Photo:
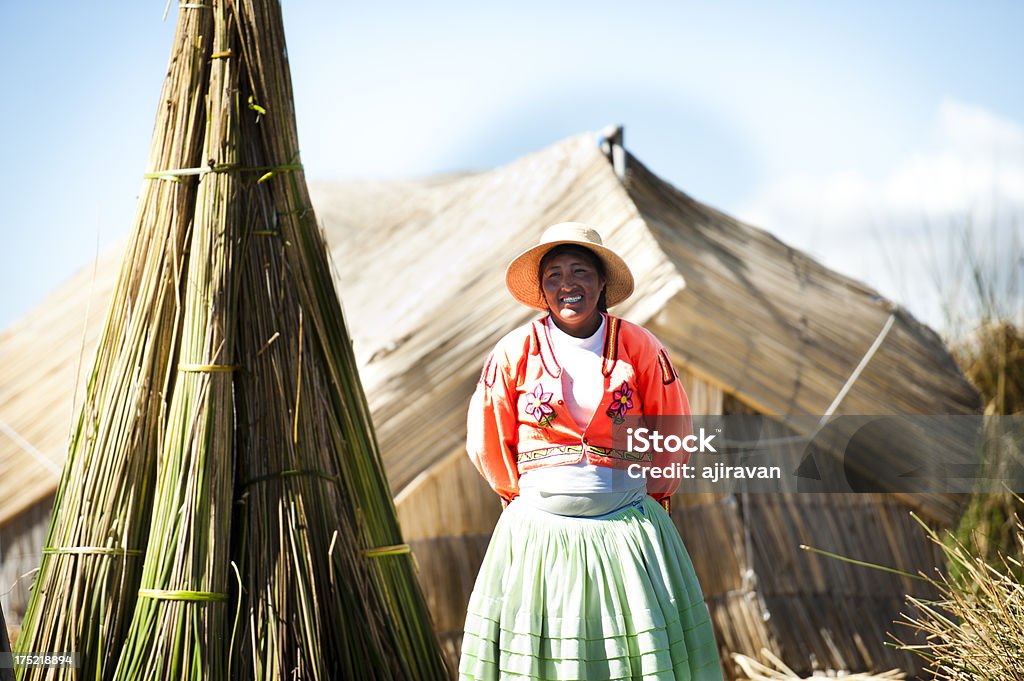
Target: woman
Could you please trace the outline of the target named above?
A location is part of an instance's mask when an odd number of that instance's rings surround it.
[[[561,223],[546,230],[538,244],[513,260],[506,272],[506,287],[520,303],[548,312],[546,316],[504,336],[487,360],[469,409],[467,450],[474,463],[506,505],[494,532],[469,603],[460,664],[461,679],[532,679],[605,681],[619,679],[719,681],[722,677],[708,612],[686,550],[664,507],[679,478],[657,487],[637,472],[684,462],[677,455],[632,453],[624,447],[626,428],[651,415],[677,420],[689,430],[689,403],[664,349],[645,329],[607,314],[607,309],[631,295],[634,281],[625,261],[603,245],[597,232],[580,223]]]

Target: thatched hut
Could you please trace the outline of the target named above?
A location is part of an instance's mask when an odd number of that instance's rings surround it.
[[[614,312],[648,327],[669,347],[697,413],[822,414],[832,406],[836,414],[964,414],[977,412],[978,399],[935,333],[864,285],[837,274],[771,236],[696,201],[664,182],[610,140],[600,149],[591,135],[580,135],[491,171],[400,182],[348,182],[311,188],[337,265],[337,279],[406,539],[412,544],[435,623],[450,656],[457,656],[465,604],[500,506],[464,455],[465,409],[486,353],[504,332],[532,317],[503,291],[503,268],[510,255],[532,244],[544,226],[567,219],[594,223],[639,276],[637,292]],[[770,647],[798,672],[812,667],[856,669],[915,666],[911,657],[881,646],[906,594],[918,588],[913,582],[799,552],[798,544],[808,544],[913,572],[936,564],[936,554],[906,512],[912,508],[935,525],[949,525],[957,515],[957,499],[942,495],[707,494],[677,495],[674,517],[694,559],[724,651],[753,653]],[[26,318],[0,336],[0,463],[15,475],[0,476],[0,559],[15,535],[30,537],[52,494],[66,434],[74,366],[82,348],[93,343],[101,312],[83,313],[90,295],[101,300],[113,280],[115,256],[102,257],[94,278],[90,269],[63,286]],[[9,615],[19,616],[17,589],[4,604]],[[7,579],[32,561],[0,574]]]

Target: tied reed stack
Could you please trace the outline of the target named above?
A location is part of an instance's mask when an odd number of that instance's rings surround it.
[[[18,650],[77,650],[83,663],[80,679],[172,679],[283,678],[438,679],[447,678],[407,547],[402,540],[329,265],[302,174],[281,14],[277,2],[183,2],[133,238],[111,306],[55,505],[53,519]],[[26,669],[21,678],[50,678],[61,671]]]
[[[83,405],[71,434],[65,468],[56,496],[45,548],[16,647],[20,651],[82,652],[82,678],[102,678],[101,670],[114,667],[134,608],[149,529],[157,455],[166,418],[165,399],[173,384],[175,354],[180,317],[178,305],[188,234],[195,210],[196,184],[146,181],[143,187],[131,237],[109,308]],[[169,70],[161,93],[149,163],[150,168],[188,168],[200,165],[204,135],[212,18],[210,12],[183,12],[178,23]],[[28,669],[21,678],[46,678],[45,668]]]
[[[234,412],[232,386],[238,294],[236,255],[241,248],[246,218],[242,211],[236,174],[238,136],[236,127],[237,67],[234,59],[213,57],[210,68],[205,142],[202,156],[213,167],[225,171],[205,173],[198,182],[195,214],[184,276],[183,317],[175,379],[158,466],[154,504],[138,603],[114,678],[118,679],[225,678],[227,667],[223,641],[227,640],[226,609],[232,501]],[[223,4],[214,4],[213,55],[231,54],[233,26]]]

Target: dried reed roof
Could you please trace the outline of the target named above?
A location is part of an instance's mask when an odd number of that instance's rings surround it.
[[[93,358],[126,243],[122,241],[100,254],[94,264],[83,269],[52,292],[28,314],[0,333],[0,470],[15,474],[0,476],[0,524],[5,522],[56,490],[66,454],[72,414],[72,399],[80,405],[87,378],[87,368]]]
[[[620,180],[590,134],[574,137],[491,171],[395,182],[346,182],[312,186],[312,194],[335,259],[337,288],[343,300],[392,489],[398,493],[440,461],[463,450],[465,408],[483,358],[497,338],[535,313],[516,304],[504,290],[503,268],[514,254],[532,245],[544,226],[567,219],[592,222],[637,273],[637,291],[613,312],[649,326],[664,340],[679,365],[757,410],[769,414],[824,413],[892,314],[892,328],[836,413],[964,414],[978,411],[978,397],[957,368],[936,334],[872,290],[828,269],[764,231],[739,222],[677,191],[630,157],[626,177]],[[0,337],[0,466],[19,475],[0,476],[0,523],[53,491],[59,477],[38,455],[59,467],[65,447],[74,373],[84,339],[88,358],[103,314],[95,302],[86,320],[86,301],[109,296],[119,253],[101,255],[93,283],[91,267],[72,278]]]

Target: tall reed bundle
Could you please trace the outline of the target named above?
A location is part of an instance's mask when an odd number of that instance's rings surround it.
[[[447,679],[407,544],[403,544],[327,257],[301,171],[281,13],[276,1],[182,3],[179,42],[195,51],[187,60],[176,52],[164,99],[190,96],[192,115],[158,126],[154,148],[185,135],[191,155],[154,155],[151,190],[181,199],[165,210],[177,232],[140,222],[137,239],[176,256],[172,270],[152,256],[130,269],[129,280],[161,282],[144,296],[119,288],[114,307],[126,315],[143,310],[134,335],[121,339],[114,315],[108,323],[109,343],[138,365],[140,352],[163,380],[145,402],[133,399],[139,376],[98,363],[92,381],[110,390],[90,396],[81,423],[118,416],[109,428],[141,433],[145,457],[112,439],[96,450],[92,463],[121,462],[91,483],[90,492],[106,505],[90,508],[84,500],[55,514],[51,533],[63,540],[68,526],[105,531],[101,566],[133,558],[132,571],[89,573],[48,570],[32,596],[36,622],[23,650],[78,650],[88,666],[84,678],[151,679],[304,678]],[[80,613],[44,596],[62,591],[68,583],[97,600]],[[96,613],[86,640],[65,625]],[[66,477],[77,483],[83,475],[71,460]],[[173,79],[179,68],[198,81]]]
[[[256,127],[259,136],[249,163],[270,168],[261,185],[267,187],[268,209],[261,213],[284,246],[264,251],[266,273],[279,273],[281,285],[268,287],[270,294],[284,297],[282,304],[299,308],[287,330],[280,319],[253,343],[267,343],[279,332],[295,339],[294,345],[278,335],[277,349],[299,354],[294,377],[294,408],[291,447],[305,452],[304,468],[267,471],[275,476],[286,470],[299,470],[301,475],[285,475],[259,493],[266,495],[289,484],[286,500],[299,488],[324,500],[319,510],[308,504],[303,511],[316,522],[305,535],[304,560],[331,562],[331,591],[337,604],[315,611],[325,634],[365,647],[355,658],[341,650],[343,660],[356,660],[360,678],[446,678],[443,662],[417,582],[412,557],[402,540],[345,323],[330,271],[325,241],[317,226],[303,175],[297,166],[299,149],[280,6],[272,0],[243,0],[234,4],[248,83],[261,116]],[[294,596],[295,587],[320,593],[326,588],[322,572],[311,575],[314,579],[282,590],[280,581],[250,583],[250,630],[254,634],[267,626],[260,612],[277,611]],[[272,573],[274,562],[250,538],[265,509],[251,515],[248,564],[266,560],[264,569],[249,568],[250,580]],[[254,659],[265,659],[260,674],[275,674],[266,661],[277,660],[288,647],[254,636]],[[315,517],[324,511],[347,524],[325,545],[321,519]],[[295,536],[286,536],[273,548],[294,556]],[[282,405],[282,387],[264,383]],[[315,620],[312,609],[301,626],[311,628]],[[250,456],[248,473],[262,477]],[[254,400],[266,395],[266,387],[249,393]],[[257,508],[256,490],[249,488],[253,513]],[[341,481],[341,490],[333,489],[325,477]],[[264,518],[279,518],[280,505]],[[284,458],[274,465],[296,465]],[[268,308],[256,305],[256,315]],[[343,621],[337,615],[348,610]]]
[[[187,232],[194,212],[195,190],[190,183],[147,182],[142,190],[130,242],[108,313],[81,410],[71,436],[64,473],[55,498],[54,510],[41,562],[16,648],[20,651],[79,651],[83,664],[81,679],[97,678],[116,661],[135,603],[133,595],[138,586],[149,528],[148,511],[152,501],[155,462],[164,427],[166,393],[171,389],[174,367],[170,365],[178,332],[179,312],[176,302]],[[161,94],[149,163],[155,169],[196,167],[200,162],[205,123],[204,98],[206,94],[212,20],[207,12],[183,12],[178,22],[170,66]],[[20,673],[22,679],[48,678],[59,671],[28,667]]]
[[[238,661],[231,669],[232,678],[393,678],[389,665],[394,655],[383,655],[374,637],[376,623],[362,594],[372,590],[356,533],[355,512],[338,457],[348,448],[333,412],[320,349],[308,327],[298,295],[297,273],[285,264],[285,251],[292,246],[282,236],[279,212],[272,189],[276,185],[270,179],[246,187],[252,202],[248,219],[253,235],[242,264],[238,355],[246,362],[237,376],[238,424],[235,553],[243,582],[241,608],[246,614],[236,634]],[[266,167],[269,163],[254,116],[244,120],[242,156],[250,167]],[[254,97],[248,81],[241,86],[241,98]]]
[[[284,267],[283,242],[269,232],[248,249],[243,276],[240,328],[240,354],[248,359],[238,378],[238,495],[236,553],[243,581],[243,610],[247,615],[238,631],[239,662],[232,670],[234,678],[276,679],[294,674],[301,678],[394,678],[385,672],[394,654],[385,655],[372,636],[378,628],[369,603],[361,594],[372,591],[356,532],[355,514],[337,455],[348,447],[329,409],[331,386],[326,385],[321,355],[310,339],[302,309],[296,299],[294,274]]]
[[[138,601],[129,633],[115,674],[115,679],[227,679],[226,617],[233,482],[234,409],[232,379],[235,357],[238,287],[237,255],[241,248],[241,204],[238,193],[237,66],[231,58],[236,32],[225,3],[213,3],[213,55],[207,99],[207,125],[203,156],[213,170],[200,175],[184,292],[183,329],[163,446],[159,458],[152,521]]]

